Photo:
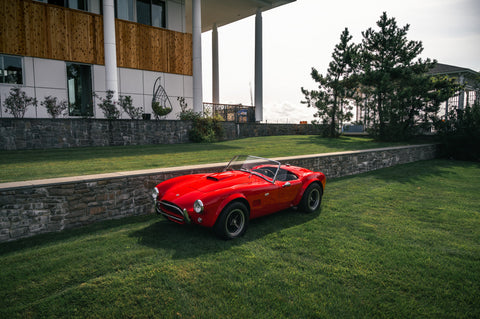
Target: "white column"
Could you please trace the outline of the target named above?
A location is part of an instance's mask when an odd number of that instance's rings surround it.
[[[255,102],[255,117],[257,122],[263,121],[263,80],[262,53],[263,49],[262,48],[263,43],[262,38],[262,19],[261,10],[257,9],[256,17],[255,22]]]
[[[219,103],[219,63],[218,40],[218,34],[217,25],[215,24],[213,25],[212,34],[212,101],[215,105]]]
[[[460,92],[458,100],[458,109],[463,111],[464,107],[465,91],[462,89]],[[464,83],[464,77],[462,74],[459,78],[459,83],[463,85]]]
[[[114,0],[103,0],[103,16],[104,38],[105,66],[106,90],[110,90],[114,91],[113,99],[118,101],[118,90],[117,67],[116,49],[115,26],[115,19]]]
[[[203,112],[202,73],[202,59],[201,36],[201,0],[192,0],[192,26],[193,48],[193,62],[192,60],[193,68],[193,112]]]

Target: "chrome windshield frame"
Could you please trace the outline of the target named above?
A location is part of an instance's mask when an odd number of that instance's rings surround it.
[[[265,158],[255,156],[247,155],[235,155],[232,159],[226,166],[223,171],[236,170],[243,171],[257,176],[271,183],[275,183],[277,177],[280,170],[281,163],[277,161]],[[261,173],[253,170],[257,166],[261,165],[272,166],[275,170],[273,178],[272,178]]]

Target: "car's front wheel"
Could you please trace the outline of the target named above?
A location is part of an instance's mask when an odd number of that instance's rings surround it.
[[[300,207],[303,211],[308,213],[312,213],[318,209],[321,203],[323,192],[322,187],[317,183],[313,183],[307,187],[301,201]]]
[[[225,207],[214,226],[214,230],[217,236],[223,239],[231,239],[236,238],[242,236],[245,232],[248,225],[249,219],[248,209],[243,203],[239,202],[233,202]]]

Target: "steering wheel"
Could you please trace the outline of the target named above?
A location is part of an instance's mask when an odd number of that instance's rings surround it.
[[[275,176],[273,172],[268,169],[262,169],[261,171],[263,175],[267,176],[268,177],[273,178]]]

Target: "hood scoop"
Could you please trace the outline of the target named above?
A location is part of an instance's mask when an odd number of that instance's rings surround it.
[[[225,179],[233,177],[233,176],[232,172],[222,172],[220,173],[215,173],[211,174],[206,177],[208,180],[217,181],[225,180]]]

